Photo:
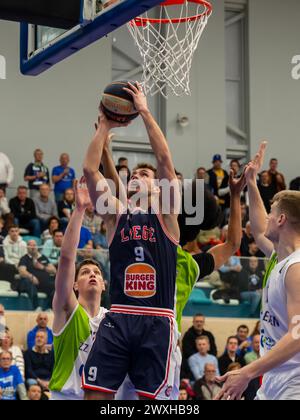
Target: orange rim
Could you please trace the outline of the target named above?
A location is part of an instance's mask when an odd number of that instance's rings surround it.
[[[147,18],[142,18],[138,17],[130,21],[130,25],[135,26],[146,26],[148,23],[153,24],[159,24],[180,23],[184,23],[199,20],[205,16],[209,17],[212,12],[212,5],[208,1],[204,0],[167,0],[162,3],[158,6],[168,6],[184,4],[186,2],[190,2],[200,4],[204,6],[205,10],[200,14],[188,17],[180,18],[169,19]]]

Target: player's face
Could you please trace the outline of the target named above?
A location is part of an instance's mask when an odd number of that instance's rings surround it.
[[[279,237],[278,220],[279,214],[276,203],[274,203],[271,207],[271,211],[268,216],[267,219],[267,226],[265,235],[268,239],[274,243],[278,242],[279,241]]]
[[[89,266],[88,264],[80,268],[78,275],[76,286],[79,294],[84,294],[88,292],[97,292],[100,294],[105,288],[104,282],[102,274],[100,270],[97,266],[90,264]]]
[[[129,197],[137,193],[142,193],[142,195],[152,196],[151,195],[152,193],[154,188],[154,184],[155,176],[154,172],[150,169],[146,168],[139,168],[141,169],[137,169],[133,172],[128,185],[128,193]]]

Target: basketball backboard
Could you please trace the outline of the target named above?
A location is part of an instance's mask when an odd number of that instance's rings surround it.
[[[63,29],[51,27],[41,26],[35,24],[21,23],[20,46],[20,67],[22,74],[35,76],[47,70],[57,63],[61,61],[125,24],[132,19],[142,14],[146,11],[159,4],[162,0],[82,0],[80,6],[80,19],[78,24],[69,29]]]

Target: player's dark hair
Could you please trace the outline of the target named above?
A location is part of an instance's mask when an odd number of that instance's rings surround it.
[[[154,172],[155,176],[157,172],[157,171],[155,167],[152,165],[148,163],[140,163],[132,170],[134,171],[140,169],[148,169]]]
[[[99,269],[102,275],[103,273],[101,265],[95,260],[93,259],[85,259],[80,263],[76,265],[75,278],[75,282],[77,281],[78,275],[82,267],[86,266],[87,265],[93,265],[99,268]]]

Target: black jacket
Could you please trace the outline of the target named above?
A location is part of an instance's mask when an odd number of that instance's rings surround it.
[[[32,219],[36,218],[36,212],[34,203],[32,199],[28,198],[26,198],[24,205],[22,204],[18,198],[19,197],[17,197],[10,199],[9,206],[13,214],[18,220],[20,225],[26,224],[30,222]]]
[[[224,201],[224,204],[222,204],[222,208],[229,208],[230,206],[230,194],[226,194],[225,196],[220,197],[219,194],[219,189],[223,189],[228,187],[229,183],[229,176],[227,172],[223,169],[224,175],[224,177],[220,186],[219,188],[218,186],[217,177],[213,168],[207,172],[209,176],[209,184],[215,196],[219,197],[219,199]]]
[[[54,365],[54,358],[53,351],[44,354],[38,353],[32,350],[28,350],[24,353],[25,365],[25,379],[36,379],[38,378],[44,380],[50,380],[52,373]]]
[[[210,332],[203,330],[201,334],[198,334],[194,328],[195,327],[191,327],[185,334],[183,338],[182,344],[183,356],[186,360],[187,359],[194,354],[197,353],[196,345],[195,341],[197,337],[202,336],[207,336],[209,340],[210,344],[210,349],[209,354],[216,356],[217,356],[217,349],[214,336]]]
[[[227,373],[229,365],[233,363],[239,363],[242,366],[246,365],[243,357],[236,356],[235,361],[233,362],[229,356],[227,352],[225,354],[218,359],[219,366],[219,370],[222,377],[224,375]]]

